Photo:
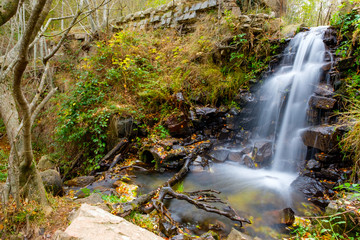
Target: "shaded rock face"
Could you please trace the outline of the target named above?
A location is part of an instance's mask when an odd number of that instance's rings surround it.
[[[319,96],[312,96],[309,101],[309,105],[316,108],[321,109],[329,110],[334,108],[336,101],[335,99]]]
[[[174,115],[170,117],[166,120],[165,124],[168,129],[171,136],[174,137],[186,137],[190,135],[192,133],[191,132],[188,125],[188,120],[184,114],[180,114],[178,115]]]
[[[126,240],[160,240],[164,239],[151,232],[133,224],[120,217],[111,214],[97,207],[86,204],[83,204],[77,211],[72,218],[70,226],[63,232],[57,232],[56,240],[74,239],[85,240],[111,239]]]
[[[44,184],[46,191],[51,193],[54,195],[62,195],[64,191],[63,190],[63,183],[59,173],[57,171],[50,169],[39,173]]]
[[[338,142],[337,137],[339,135],[336,131],[335,126],[321,126],[317,127],[311,127],[305,130],[301,135],[303,141],[306,146],[319,149],[322,151],[327,152],[334,152],[338,150],[338,145],[337,147]]]

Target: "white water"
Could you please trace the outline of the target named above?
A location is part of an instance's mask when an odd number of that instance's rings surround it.
[[[319,27],[310,29],[310,31],[297,34],[286,49],[284,54],[288,56],[283,61],[282,66],[268,79],[264,79],[265,83],[260,89],[260,96],[268,100],[260,103],[260,112],[258,126],[260,126],[256,138],[252,141],[265,140],[270,140],[274,143],[272,165],[270,169],[251,169],[241,166],[237,166],[224,164],[216,169],[214,176],[219,182],[224,181],[234,189],[238,188],[240,192],[245,189],[258,189],[261,191],[276,191],[279,197],[283,199],[285,205],[282,207],[287,207],[292,205],[291,190],[290,185],[297,178],[298,174],[295,170],[295,165],[296,161],[305,159],[306,149],[300,137],[301,130],[307,126],[306,113],[309,99],[313,93],[315,88],[319,82],[326,51],[322,38],[327,27]],[[236,183],[229,183],[229,179],[225,176],[232,176],[230,181]],[[234,188],[233,184],[239,184]],[[294,59],[291,62],[291,55]]]
[[[295,60],[291,67],[285,66],[281,68],[269,79],[265,80],[266,82],[261,89],[261,94],[265,96],[268,100],[261,106],[261,112],[259,126],[263,126],[259,133],[260,137],[271,137],[275,145],[272,166],[272,170],[277,171],[294,172],[294,162],[304,159],[305,148],[300,137],[300,132],[306,125],[306,112],[308,105],[308,101],[318,83],[324,62],[324,58],[326,50],[322,38],[327,27],[312,28],[310,31],[300,33],[292,40],[286,50],[289,54],[296,50]],[[272,124],[276,126],[272,128],[268,126]]]

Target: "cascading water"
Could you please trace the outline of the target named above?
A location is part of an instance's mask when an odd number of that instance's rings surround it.
[[[271,137],[276,146],[273,157],[272,170],[288,172],[294,170],[294,166],[291,162],[301,159],[305,149],[300,137],[300,132],[306,125],[306,110],[308,105],[308,101],[318,83],[324,63],[325,47],[322,37],[327,27],[312,28],[310,31],[300,33],[291,41],[285,52],[291,57],[296,50],[295,57],[292,66],[283,66],[267,81],[261,89],[261,95],[265,96],[268,100],[262,103],[259,125],[261,128],[258,136],[267,138]],[[285,58],[284,62],[289,61],[289,58]]]

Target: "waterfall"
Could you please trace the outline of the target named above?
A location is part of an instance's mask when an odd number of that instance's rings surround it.
[[[308,105],[308,101],[319,81],[324,63],[324,58],[326,51],[322,38],[327,27],[316,27],[307,32],[301,32],[294,37],[285,51],[285,57],[279,69],[269,79],[265,80],[265,84],[261,87],[260,92],[261,96],[265,96],[266,100],[260,107],[259,127],[258,136],[261,138],[266,138],[274,142],[274,151],[272,163],[272,170],[277,171],[294,171],[294,161],[302,160],[306,149],[300,137],[300,132],[307,125],[306,116],[306,112]]]

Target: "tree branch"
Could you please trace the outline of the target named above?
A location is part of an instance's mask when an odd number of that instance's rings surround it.
[[[163,196],[162,198],[166,196],[166,195],[170,195],[180,200],[184,200],[190,203],[198,208],[206,211],[209,212],[215,213],[226,217],[230,219],[231,220],[240,222],[241,224],[245,222],[246,223],[251,224],[250,220],[241,217],[236,214],[220,210],[215,207],[200,201],[194,199],[184,194],[178,193],[177,193],[170,187],[163,187],[160,191],[159,196]]]
[[[28,48],[35,30],[35,26],[39,24],[39,18],[47,1],[45,0],[38,0],[35,5],[32,11],[24,33],[20,41],[18,56],[16,62],[14,69],[13,88],[13,92],[15,100],[22,114],[23,128],[24,154],[24,161],[26,167],[30,167],[32,163],[33,159],[32,149],[31,142],[31,120],[29,104],[24,95],[21,88],[21,85],[23,74],[28,64],[28,60],[27,58],[28,52]]]

